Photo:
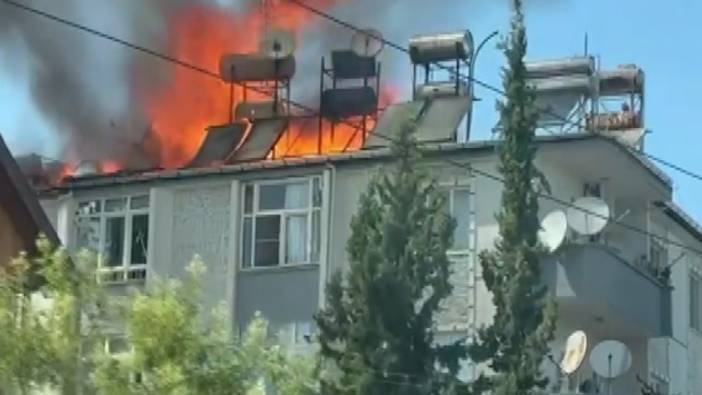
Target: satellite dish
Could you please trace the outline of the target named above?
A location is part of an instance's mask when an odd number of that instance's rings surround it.
[[[560,367],[564,374],[570,375],[579,369],[585,357],[587,350],[587,338],[586,333],[580,330],[572,333],[567,339],[566,344],[565,354],[560,364]]]
[[[260,50],[261,54],[274,59],[282,59],[292,55],[295,50],[295,41],[294,36],[291,32],[284,30],[273,30],[265,34],[260,44]]]
[[[373,57],[379,54],[384,47],[384,45],[382,33],[374,29],[368,29],[357,32],[352,38],[351,43],[351,48],[354,53],[361,57]]]
[[[568,224],[573,230],[582,235],[594,235],[602,231],[608,223],[610,215],[610,209],[606,202],[596,197],[583,197],[576,200],[573,204],[567,211],[567,218]]]
[[[566,213],[561,210],[556,210],[547,214],[541,221],[541,228],[538,234],[539,239],[549,252],[554,252],[560,247],[564,240],[566,235],[568,224]]]
[[[590,354],[589,361],[592,368],[596,374],[606,379],[614,379],[626,373],[630,368],[632,364],[632,355],[627,345],[619,341],[613,340],[607,340],[599,343],[594,347]]]

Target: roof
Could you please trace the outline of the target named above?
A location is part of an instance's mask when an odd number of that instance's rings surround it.
[[[662,208],[664,213],[670,217],[675,222],[688,232],[698,241],[702,242],[702,226],[689,216],[683,209],[673,202],[669,201],[659,201],[655,202],[656,206]]]
[[[31,251],[34,247],[37,236],[41,233],[45,234],[53,243],[58,244],[59,240],[55,231],[48,218],[40,205],[34,190],[26,178],[0,135],[0,186],[0,206],[6,208],[8,214],[15,225],[18,233],[23,240],[26,248]]]
[[[226,164],[204,168],[159,169],[136,172],[132,171],[76,177],[65,180],[60,186],[44,190],[45,193],[59,192],[77,189],[103,187],[107,186],[140,183],[158,180],[168,180],[214,176],[264,170],[332,164],[337,164],[358,161],[389,158],[391,153],[389,148],[377,148],[336,154],[288,158],[273,160],[262,160],[232,164]],[[543,136],[537,137],[535,141],[540,145],[547,145],[589,140],[600,140],[607,144],[613,144],[642,166],[668,190],[672,190],[672,180],[651,162],[641,155],[636,154],[633,149],[628,148],[611,138],[583,133],[575,134]],[[426,156],[433,157],[468,152],[489,152],[497,147],[499,140],[486,140],[461,143],[454,142],[446,143],[430,143],[422,145],[422,150]]]

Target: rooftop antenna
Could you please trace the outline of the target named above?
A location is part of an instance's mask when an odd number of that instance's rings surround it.
[[[584,55],[587,56],[589,55],[589,37],[587,32],[586,31],[584,38]]]
[[[377,56],[384,48],[384,42],[382,33],[374,29],[366,29],[358,32],[352,37],[351,44],[351,50],[358,56],[366,58]]]

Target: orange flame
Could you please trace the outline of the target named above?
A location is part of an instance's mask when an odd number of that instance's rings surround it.
[[[269,156],[273,158],[312,155],[319,153],[319,126],[317,117],[305,120],[293,122],[276,144]],[[322,128],[321,153],[336,153],[361,149],[364,140],[363,127],[363,119],[359,117],[341,120],[332,126],[328,121],[324,121]],[[389,87],[385,87],[380,91],[379,106],[382,109],[395,102],[398,95],[397,91]],[[365,127],[365,139],[369,136],[377,121],[371,117],[367,117]]]
[[[222,81],[181,66],[173,66],[169,84],[155,91],[142,93],[147,113],[151,120],[152,133],[147,137],[144,148],[148,154],[158,158],[161,166],[170,168],[184,166],[195,155],[204,138],[206,126],[228,122],[229,109],[229,85]],[[178,10],[169,21],[170,50],[174,57],[213,72],[218,71],[220,56],[229,53],[250,53],[257,51],[260,35],[266,23],[262,9],[252,9],[241,14],[206,5],[191,5]],[[269,0],[268,21],[274,26],[296,32],[314,17],[309,12],[289,2]],[[309,3],[318,8],[328,8],[340,0],[314,0]],[[242,99],[235,95],[234,106]]]

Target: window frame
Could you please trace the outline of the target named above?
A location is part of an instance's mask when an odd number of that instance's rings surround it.
[[[453,244],[446,252],[448,256],[463,256],[468,255],[474,252],[476,232],[475,211],[475,195],[470,182],[447,182],[443,183],[439,183],[437,189],[440,194],[448,197],[447,203],[449,212],[452,218],[456,218],[454,214],[455,191],[467,192],[469,198],[468,207],[469,205],[468,231],[466,235],[468,244],[467,248],[460,248],[454,249]],[[453,235],[455,245],[456,239],[456,228]]]
[[[304,267],[312,265],[320,265],[323,194],[323,179],[321,175],[313,176],[290,177],[278,179],[254,180],[242,183],[240,208],[241,218],[238,224],[241,230],[239,240],[239,268],[244,271],[265,270],[295,267]],[[260,209],[261,187],[273,185],[289,185],[299,183],[307,183],[307,206],[300,208]],[[268,265],[256,265],[256,219],[268,216],[279,216],[278,239],[278,260],[276,264]],[[306,219],[306,231],[305,252],[306,258],[304,262],[286,262],[287,232],[288,218],[305,215]],[[245,225],[247,218],[251,222],[250,233],[249,262],[246,262],[245,236],[246,232]],[[253,188],[251,196],[251,205],[250,212],[247,212],[247,191],[249,187]],[[317,241],[314,240],[314,229],[315,213],[318,218]],[[318,184],[319,204],[315,207],[315,188]],[[314,260],[314,248],[316,243],[317,256]]]
[[[74,218],[75,227],[74,232],[74,240],[78,243],[78,234],[80,226],[77,222],[83,219],[99,219],[99,230],[97,250],[97,268],[99,281],[107,283],[117,283],[133,281],[145,281],[148,262],[148,242],[150,231],[150,217],[151,197],[149,193],[138,193],[135,194],[82,199],[77,202]],[[111,266],[105,264],[105,250],[107,235],[107,221],[113,218],[124,218],[124,229],[122,233],[123,240],[122,255],[119,263]],[[132,241],[133,222],[135,217],[145,215],[147,219],[147,250],[144,256],[146,261],[142,263],[131,263],[133,246]],[[97,201],[101,208],[96,213],[81,213],[80,205]],[[124,206],[121,210],[107,211],[106,206],[107,202],[124,198]],[[146,205],[139,208],[132,208],[132,200],[146,198]]]

